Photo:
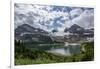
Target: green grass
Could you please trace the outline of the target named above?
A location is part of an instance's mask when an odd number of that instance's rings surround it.
[[[15,59],[16,65],[21,65],[34,64],[41,64],[45,63],[43,64],[52,63],[56,63],[56,61],[52,61],[49,59],[44,60],[36,59],[38,60],[26,59]]]
[[[44,58],[40,59],[42,58],[38,59],[40,58],[33,60],[35,59],[24,58],[22,59],[23,58],[17,59],[15,59],[15,65],[21,65],[34,64],[42,64],[55,63],[68,62],[73,62],[72,58],[70,57],[69,57],[57,56],[59,57],[55,56],[57,57],[52,58],[54,57],[50,58]]]
[[[85,51],[84,52],[82,51],[78,54],[70,56],[55,55],[51,53],[46,52],[41,50],[35,49],[26,48],[23,43],[17,43],[16,41],[15,46],[15,65],[22,65],[37,64],[41,64],[56,63],[69,62],[73,62],[88,61],[93,61],[94,59],[94,43],[92,42],[88,43],[90,42],[84,43],[81,44],[81,48],[85,48]]]

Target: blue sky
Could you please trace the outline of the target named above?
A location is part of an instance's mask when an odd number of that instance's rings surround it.
[[[41,28],[47,31],[52,31],[53,29],[57,29],[58,31],[62,31],[67,27],[69,27],[74,24],[77,24],[85,28],[93,28],[94,24],[94,9],[92,8],[81,7],[77,7],[61,6],[54,6],[50,5],[52,6],[46,5],[41,5],[25,4],[17,4],[19,3],[15,4],[15,28],[18,26],[26,23],[32,25],[30,26]]]

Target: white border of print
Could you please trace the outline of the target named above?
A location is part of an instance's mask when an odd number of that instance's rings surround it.
[[[47,64],[33,65],[23,65],[15,66],[14,63],[14,3],[21,3],[30,4],[34,4],[49,5],[54,5],[65,6],[80,7],[86,7],[95,8],[95,6],[94,2],[92,2],[89,0],[86,1],[82,0],[83,1],[79,0],[67,0],[69,1],[63,0],[64,1],[58,0],[13,0],[15,1],[11,1],[11,55],[9,56],[11,56],[10,60],[11,58],[10,62],[11,61],[10,65],[11,63],[11,69],[34,69],[32,68],[37,69],[56,69],[57,68],[58,69],[65,68],[63,69],[68,68],[69,69],[73,67],[73,68],[78,67],[78,69],[83,67],[84,68],[83,66],[87,66],[86,67],[93,65],[95,61],[87,62],[81,62],[83,63],[80,62],[76,63],[78,62],[70,63],[61,63],[51,64]],[[89,3],[90,2],[92,3]]]

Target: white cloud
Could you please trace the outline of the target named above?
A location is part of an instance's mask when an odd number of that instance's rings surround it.
[[[74,8],[70,11],[70,15],[68,12],[58,11],[59,12],[55,11],[49,11],[54,7],[52,6],[53,7],[49,6],[34,5],[28,4],[17,4],[17,6],[15,6],[15,19],[16,17],[15,21],[15,25],[16,27],[24,23],[27,23],[31,25],[32,26],[41,28],[45,30],[50,31],[53,29],[51,26],[53,25],[55,19],[59,17],[63,17],[60,19],[64,21],[62,24],[59,19],[57,22],[63,27],[58,27],[58,31],[61,32],[67,27],[69,27],[75,23],[81,26],[86,28],[89,27],[93,27],[93,23],[94,19],[92,18],[94,17],[93,8],[92,10],[86,9],[84,11],[80,8]],[[18,15],[23,14],[23,18],[21,15],[21,17]],[[71,15],[72,20],[69,18]],[[48,28],[48,26],[50,26],[52,28]]]
[[[83,10],[81,8],[77,8],[75,9],[74,9],[71,11],[70,12],[72,18],[75,18],[73,17],[78,16],[83,13]]]
[[[93,10],[83,10],[85,11],[81,14],[80,15],[79,17],[73,19],[72,22],[77,24],[81,26],[81,27],[88,28],[93,28],[94,24],[94,15]]]

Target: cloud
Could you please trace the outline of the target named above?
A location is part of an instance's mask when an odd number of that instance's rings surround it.
[[[45,26],[49,26],[53,25],[54,20],[59,17],[63,16],[62,20],[65,20],[68,15],[67,11],[66,13],[58,11],[59,12],[55,11],[50,12],[53,7],[49,6],[34,5],[24,4],[16,4],[15,7],[15,24],[16,26],[20,25],[24,23],[27,23],[32,25],[33,23],[33,27],[35,25],[36,27],[36,24],[39,28],[41,26],[39,25]],[[58,24],[62,21],[57,20],[56,22],[60,22]],[[20,15],[24,15],[22,16],[24,17],[21,16],[21,19],[20,16]]]
[[[80,16],[73,19],[72,22],[77,24],[81,26],[81,27],[88,28],[93,28],[94,26],[94,14],[93,9],[91,10],[84,10],[84,12],[80,14]]]
[[[81,8],[77,8],[75,9],[74,9],[71,11],[70,12],[71,17],[73,18],[77,17],[84,12],[83,11]]]
[[[93,24],[94,20],[94,11],[93,9],[83,8],[83,9],[79,7],[74,7],[76,8],[72,7],[56,6],[51,6],[41,5],[25,4],[15,4],[15,28],[17,28],[17,26],[18,26],[25,23],[29,24],[34,27],[41,28],[47,31],[51,31],[56,28],[57,30],[58,28],[58,32],[62,32],[66,27],[69,27],[74,24],[77,24],[85,28],[93,27],[94,25],[93,26],[94,22]]]

